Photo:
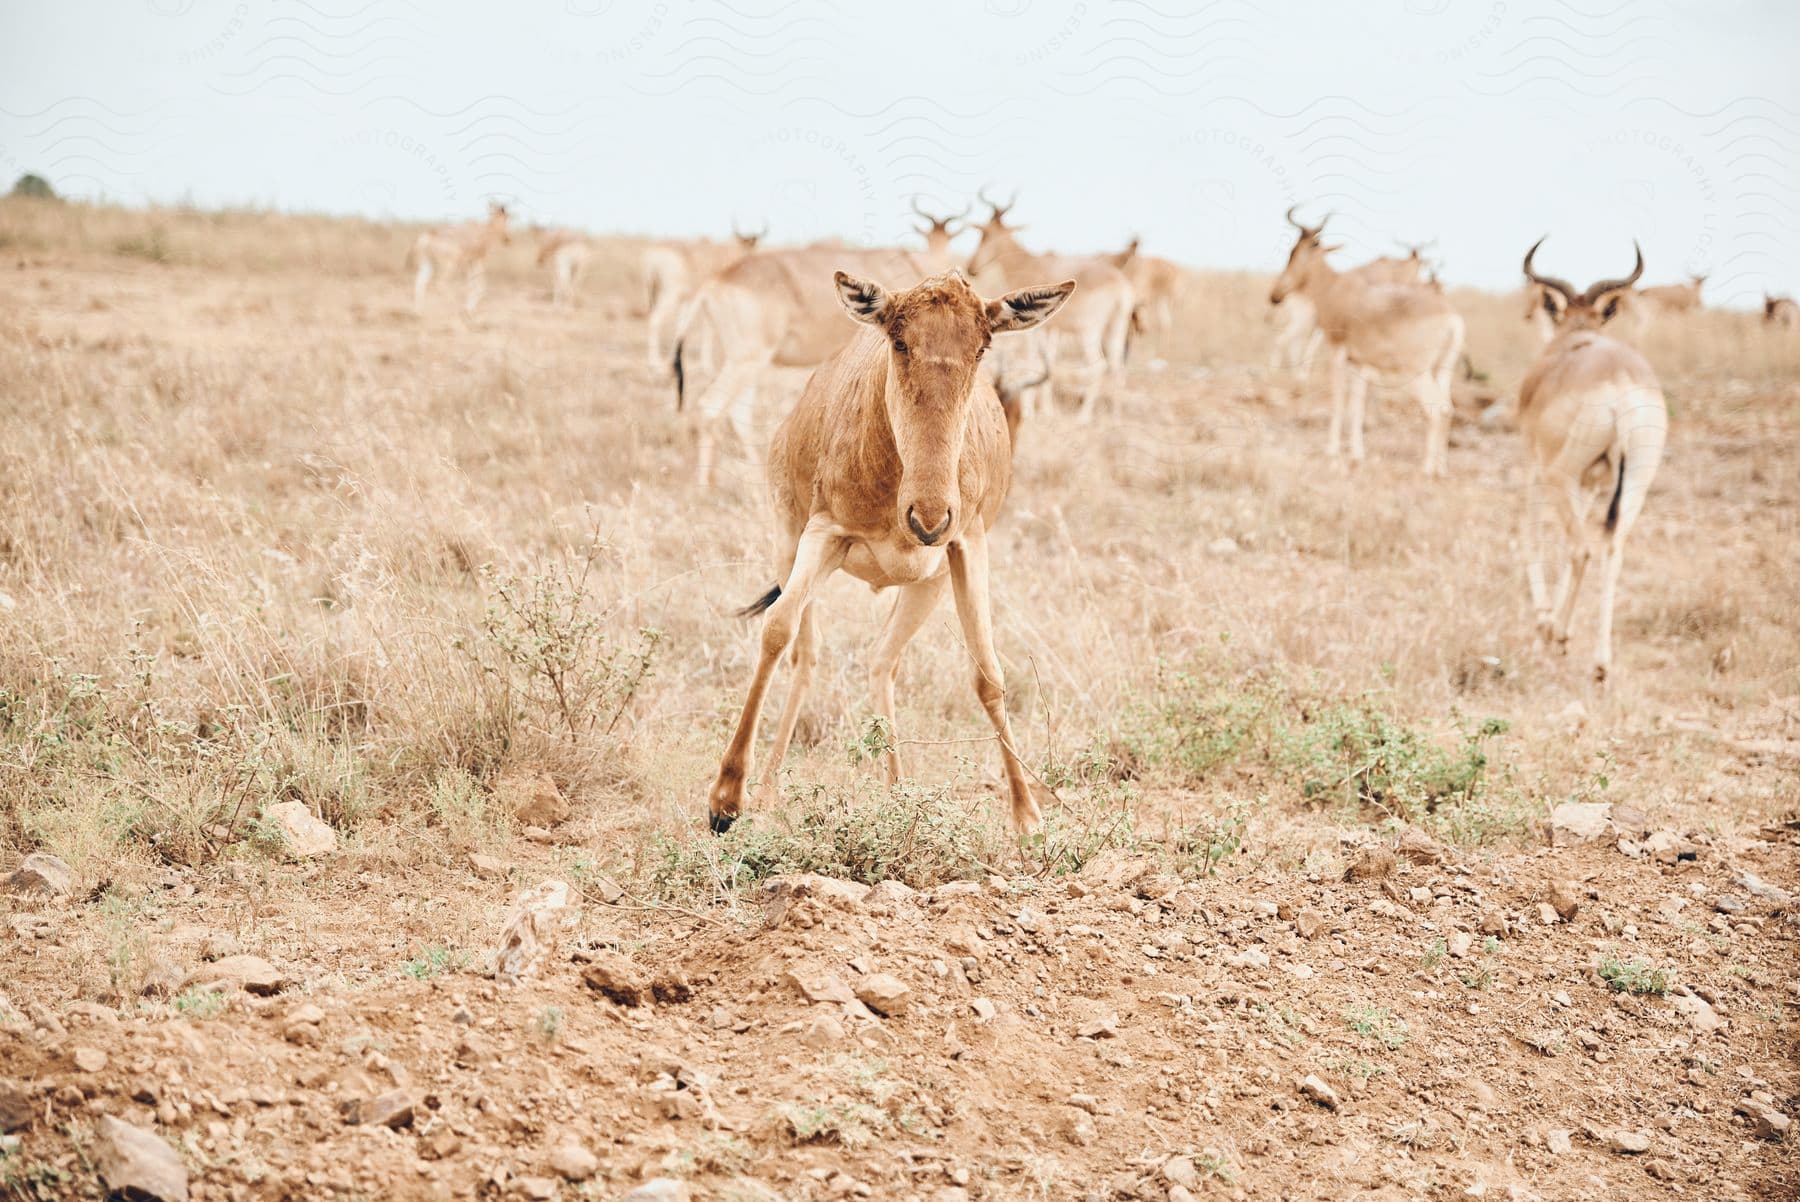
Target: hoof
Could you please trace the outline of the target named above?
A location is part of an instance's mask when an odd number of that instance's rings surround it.
[[[709,812],[708,823],[710,832],[716,835],[722,835],[728,832],[736,820],[736,816]]]

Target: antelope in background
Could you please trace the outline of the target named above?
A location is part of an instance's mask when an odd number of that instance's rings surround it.
[[[562,308],[574,308],[581,279],[592,256],[592,245],[585,235],[569,230],[553,229],[537,231],[538,246],[537,266],[550,266],[552,282],[552,304]]]
[[[1133,289],[1136,305],[1134,317],[1138,328],[1145,332],[1164,332],[1173,325],[1173,313],[1186,279],[1184,269],[1170,260],[1141,254],[1141,239],[1134,234],[1125,250],[1113,257],[1114,264],[1124,272]]]
[[[914,226],[915,231],[925,239],[926,249],[923,255],[923,261],[927,270],[935,274],[948,270],[953,264],[952,241],[967,229],[965,224],[953,231],[949,228],[952,223],[963,223],[972,207],[967,205],[961,213],[941,218],[935,217],[921,208],[916,197],[911,202],[912,211],[928,224],[922,227]]]
[[[1270,359],[1270,370],[1286,368],[1303,378],[1310,376],[1312,365],[1325,336],[1319,327],[1315,305],[1302,294],[1290,294],[1271,306],[1271,317],[1279,324]],[[1380,257],[1344,273],[1371,283],[1407,284],[1419,282],[1426,269],[1422,251],[1433,243],[1401,244],[1409,253],[1404,258]],[[1433,272],[1426,281],[1441,294],[1442,288]]]
[[[641,259],[641,273],[647,297],[647,365],[652,373],[659,376],[668,371],[676,340],[675,329],[682,311],[705,281],[756,251],[768,228],[749,234],[738,231],[734,225],[731,243],[719,243],[705,240],[655,243],[644,249]]]
[[[954,270],[895,293],[839,270],[833,275],[840,304],[863,329],[810,377],[800,401],[774,434],[769,457],[769,485],[782,536],[781,581],[743,613],[766,613],[759,655],[743,710],[709,793],[709,827],[722,834],[740,814],[764,698],[777,662],[792,646],[793,682],[759,786],[759,800],[771,799],[819,653],[812,593],[839,569],[877,589],[899,589],[872,658],[871,689],[875,709],[894,723],[894,679],[901,653],[951,588],[974,670],[976,692],[1000,742],[1015,830],[1033,832],[1042,821],[1015,745],[1004,701],[1004,680],[993,637],[987,534],[1007,497],[1012,477],[1012,443],[1002,405],[978,365],[992,335],[1037,327],[1064,305],[1076,282],[1021,289],[986,301]],[[899,781],[903,767],[896,749],[885,762],[889,783]]]
[[[1765,324],[1787,329],[1800,328],[1800,304],[1787,297],[1773,297],[1765,293],[1763,315]]]
[[[905,250],[808,247],[752,254],[704,281],[678,320],[672,358],[679,410],[685,407],[687,386],[684,347],[702,322],[712,330],[721,365],[696,400],[694,421],[697,426],[698,480],[703,489],[711,485],[719,429],[727,420],[746,454],[756,459],[760,447],[755,428],[756,391],[771,366],[815,367],[837,351],[854,332],[843,322],[841,307],[829,281],[834,270],[843,269],[913,284],[928,274],[918,253]]]
[[[1601,599],[1593,677],[1603,685],[1611,671],[1613,618],[1625,539],[1640,512],[1659,466],[1667,436],[1668,416],[1662,390],[1650,365],[1636,349],[1600,331],[1629,304],[1629,291],[1645,268],[1640,250],[1632,273],[1623,279],[1601,280],[1579,294],[1567,281],[1535,274],[1532,263],[1543,238],[1525,255],[1525,276],[1542,289],[1543,303],[1557,330],[1520,386],[1517,420],[1532,462],[1527,498],[1527,576],[1540,636],[1566,654],[1572,610],[1596,540],[1589,517],[1596,501],[1604,501],[1600,550]],[[1547,590],[1543,562],[1552,513],[1561,526],[1570,554],[1553,598]]]
[[[1108,256],[1067,256],[1029,253],[1015,238],[1018,227],[1009,227],[1004,220],[1016,203],[1016,194],[1003,206],[978,191],[978,199],[992,210],[967,269],[971,277],[990,277],[1009,288],[1035,279],[1074,278],[1079,288],[1056,327],[1034,336],[1035,351],[1048,367],[1053,388],[1058,333],[1074,338],[1081,350],[1078,421],[1091,421],[1102,394],[1115,394],[1122,383],[1135,298],[1131,282]],[[1027,410],[1035,408],[1033,402],[1042,388],[1028,393]]]
[[[1423,471],[1429,477],[1442,477],[1447,470],[1451,375],[1461,358],[1465,324],[1441,293],[1421,284],[1370,283],[1355,272],[1337,272],[1327,259],[1334,247],[1325,247],[1318,238],[1326,222],[1310,228],[1295,220],[1291,206],[1286,219],[1299,232],[1287,265],[1271,290],[1271,304],[1281,304],[1295,294],[1311,300],[1333,357],[1332,406],[1328,453],[1339,455],[1346,408],[1348,412],[1350,456],[1353,465],[1364,460],[1363,425],[1369,374],[1406,382],[1428,416]]]
[[[1688,283],[1654,286],[1637,290],[1631,297],[1632,306],[1638,311],[1640,325],[1647,326],[1658,316],[1665,314],[1686,313],[1699,310],[1702,306],[1702,290],[1707,274],[1690,275]]]
[[[471,222],[427,231],[418,236],[407,258],[407,266],[417,265],[414,289],[414,312],[422,312],[425,295],[437,271],[462,274],[466,280],[465,315],[472,316],[485,293],[485,257],[496,243],[510,243],[509,214],[504,204],[490,201],[488,220],[484,223]]]

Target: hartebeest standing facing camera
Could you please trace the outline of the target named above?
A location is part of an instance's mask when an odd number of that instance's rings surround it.
[[[1567,281],[1535,274],[1533,260],[1542,239],[1526,255],[1522,269],[1530,282],[1541,289],[1542,303],[1556,330],[1521,385],[1517,421],[1532,460],[1527,502],[1527,574],[1540,635],[1550,644],[1566,652],[1572,610],[1596,540],[1588,518],[1596,501],[1604,501],[1599,628],[1593,671],[1596,681],[1604,684],[1611,670],[1613,619],[1624,541],[1642,508],[1661,459],[1668,432],[1667,408],[1657,377],[1645,358],[1630,346],[1601,332],[1602,327],[1626,310],[1630,290],[1645,270],[1640,250],[1630,277],[1597,282],[1580,294]],[[1547,591],[1543,557],[1552,516],[1561,526],[1570,554],[1553,599]]]
[[[795,679],[760,783],[759,798],[771,798],[817,657],[818,633],[812,606],[813,589],[838,570],[898,595],[875,650],[870,674],[874,706],[891,724],[894,718],[894,677],[901,652],[952,588],[981,703],[999,738],[1016,830],[1035,831],[1041,818],[1012,737],[991,620],[987,534],[1009,492],[1013,447],[1001,403],[979,364],[993,334],[1033,329],[1059,310],[1076,287],[1075,281],[1019,289],[994,300],[983,300],[958,271],[934,276],[896,294],[839,270],[834,277],[842,308],[866,328],[813,373],[800,400],[773,436],[768,458],[770,491],[781,527],[783,580],[743,613],[766,613],[759,657],[741,716],[709,794],[709,826],[723,833],[740,813],[764,697],[778,659],[791,648]],[[901,777],[900,755],[891,750],[885,762],[890,783]]]

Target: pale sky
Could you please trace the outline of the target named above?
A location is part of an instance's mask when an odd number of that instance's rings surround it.
[[[723,235],[735,220],[787,243],[828,236],[888,244],[906,237],[908,199],[957,208],[982,183],[1018,196],[1027,245],[1062,251],[1112,249],[1139,232],[1147,249],[1199,267],[1277,270],[1291,241],[1280,215],[1291,202],[1315,216],[1331,208],[1346,262],[1433,237],[1451,283],[1512,288],[1524,248],[1548,231],[1543,268],[1579,282],[1629,269],[1631,238],[1642,240],[1653,282],[1709,270],[1712,303],[1754,304],[1762,291],[1800,292],[1800,5],[1788,0],[1366,0],[1253,5],[1243,0],[918,0],[878,5],[726,0],[0,0],[0,176],[37,170],[67,194],[133,204],[175,200],[425,219],[474,217],[489,196],[515,203],[527,218],[610,232]]]

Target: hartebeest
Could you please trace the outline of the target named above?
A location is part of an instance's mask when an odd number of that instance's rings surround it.
[[[1774,297],[1765,293],[1763,317],[1766,324],[1786,329],[1800,328],[1800,306],[1790,297]]]
[[[978,365],[992,334],[1029,329],[1053,315],[1076,287],[1075,281],[1014,291],[986,301],[954,270],[895,293],[839,270],[834,277],[842,308],[866,328],[811,376],[800,400],[773,436],[768,479],[783,538],[780,582],[744,612],[766,614],[757,663],[744,707],[709,794],[709,824],[716,833],[726,830],[741,812],[764,697],[779,659],[792,647],[794,680],[760,783],[759,797],[772,796],[817,657],[818,628],[813,615],[813,591],[839,569],[878,589],[897,588],[897,597],[875,650],[870,677],[874,708],[893,724],[895,673],[902,650],[937,608],[947,585],[952,588],[981,703],[998,737],[1017,830],[1035,830],[1041,819],[1012,736],[991,621],[987,535],[1010,489],[1011,441],[1003,408]],[[885,760],[890,783],[902,773],[897,750]]]
[[[1291,293],[1271,307],[1271,318],[1278,328],[1270,359],[1271,371],[1285,367],[1303,378],[1310,375],[1313,361],[1325,336],[1318,325],[1316,307],[1303,294]],[[1404,257],[1380,257],[1345,272],[1346,276],[1370,283],[1405,284],[1419,282],[1425,269],[1421,251],[1431,243],[1413,245],[1401,243],[1410,253]],[[1439,292],[1443,291],[1433,275],[1426,282]]]
[[[1057,334],[1065,334],[1076,341],[1082,353],[1078,421],[1090,421],[1102,396],[1114,397],[1122,382],[1136,295],[1129,280],[1108,256],[1070,256],[1035,254],[1025,249],[1014,236],[1020,227],[1008,226],[1004,219],[1016,203],[1016,195],[1003,206],[987,198],[983,190],[977,197],[992,210],[982,226],[980,241],[967,267],[971,276],[989,275],[1008,288],[1032,280],[1072,276],[1080,288],[1055,328],[1037,336],[1039,354],[1055,373]]]
[[[720,361],[719,369],[701,392],[695,406],[699,484],[710,487],[718,436],[727,422],[746,453],[755,458],[759,449],[754,426],[759,386],[770,366],[811,367],[820,364],[848,341],[849,333],[829,281],[831,271],[842,267],[864,275],[915,283],[927,274],[919,256],[913,251],[808,247],[750,255],[704,282],[678,319],[673,357],[678,409],[685,407],[687,363],[683,351],[692,331],[703,321],[713,334]]]
[[[539,267],[549,265],[552,284],[552,303],[558,307],[574,308],[581,279],[592,256],[592,245],[585,235],[565,229],[537,231],[538,251],[536,262]]]
[[[1566,653],[1573,607],[1596,540],[1588,519],[1596,501],[1604,501],[1599,629],[1593,671],[1596,681],[1604,683],[1611,668],[1613,619],[1624,541],[1642,508],[1661,461],[1668,430],[1667,408],[1657,377],[1643,355],[1600,329],[1625,309],[1628,293],[1645,268],[1640,250],[1628,278],[1599,281],[1580,294],[1564,280],[1535,274],[1532,263],[1543,238],[1524,257],[1526,278],[1543,289],[1544,305],[1557,330],[1524,380],[1519,392],[1518,423],[1532,460],[1527,500],[1527,576],[1540,636]],[[1565,536],[1570,554],[1553,598],[1547,590],[1543,557],[1553,513]]]
[[[1182,268],[1170,260],[1142,254],[1140,237],[1133,235],[1125,250],[1113,257],[1114,264],[1122,270],[1133,287],[1135,304],[1134,319],[1139,330],[1162,332],[1172,327],[1174,307],[1182,291],[1186,276]]]
[[[488,220],[484,223],[466,223],[420,233],[408,255],[407,265],[417,267],[414,290],[414,311],[422,310],[425,295],[435,274],[460,272],[466,280],[465,313],[472,316],[485,292],[485,257],[496,243],[510,243],[509,214],[504,204],[490,201]]]
[[[952,223],[962,223],[966,218],[972,206],[965,206],[962,212],[946,217],[936,217],[920,207],[916,196],[911,203],[912,211],[927,224],[913,227],[926,241],[926,249],[922,257],[926,270],[936,274],[948,270],[953,262],[951,244],[967,227],[963,226],[955,230],[949,229]]]
[[[1428,477],[1445,475],[1451,410],[1450,385],[1452,373],[1462,354],[1465,324],[1441,293],[1423,284],[1370,283],[1353,272],[1339,273],[1327,259],[1334,247],[1324,247],[1319,237],[1325,223],[1309,228],[1294,219],[1291,207],[1286,218],[1299,232],[1286,266],[1270,293],[1271,304],[1282,304],[1289,296],[1303,295],[1313,303],[1333,359],[1332,408],[1328,450],[1334,458],[1339,452],[1346,407],[1348,411],[1350,457],[1354,464],[1364,459],[1363,422],[1369,374],[1408,383],[1428,417],[1423,470]]]
[[[675,342],[675,329],[681,312],[705,281],[755,251],[768,230],[746,234],[734,228],[732,242],[693,241],[656,243],[644,249],[641,260],[641,273],[647,300],[647,365],[658,376],[668,371]]]

